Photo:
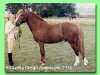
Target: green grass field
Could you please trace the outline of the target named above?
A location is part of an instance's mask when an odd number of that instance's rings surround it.
[[[95,19],[93,18],[79,18],[76,20],[70,21],[69,19],[65,18],[47,18],[43,19],[45,20],[49,23],[54,23],[69,22],[67,21],[75,23],[80,24],[83,30],[84,34],[84,40],[85,50],[86,58],[87,58],[89,62],[90,63],[86,66],[83,65],[83,61],[81,59],[81,55],[80,58],[80,65],[76,67],[72,65],[75,63],[75,55],[69,44],[67,42],[63,42],[63,41],[58,43],[52,44],[45,44],[45,48],[46,54],[47,65],[46,66],[42,66],[41,68],[40,63],[40,52],[38,44],[34,41],[32,34],[29,29],[27,25],[28,24],[25,24],[21,25],[21,28],[23,33],[22,34],[22,38],[21,36],[20,41],[21,49],[18,48],[19,45],[18,40],[15,40],[14,45],[13,58],[15,63],[14,67],[18,66],[27,67],[25,66],[30,67],[32,68],[28,69],[30,68],[26,69],[8,69],[5,67],[5,71],[8,72],[95,72],[96,70],[96,56],[95,39],[95,27],[96,29],[95,23]],[[5,53],[5,66],[10,66],[9,65],[8,63],[7,52],[7,43],[5,39],[5,45],[6,43],[5,50],[6,48]],[[48,67],[49,67],[49,69],[45,68]]]

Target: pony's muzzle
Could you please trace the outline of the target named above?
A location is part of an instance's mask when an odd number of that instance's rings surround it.
[[[15,22],[15,24],[17,27],[21,24],[19,22]]]

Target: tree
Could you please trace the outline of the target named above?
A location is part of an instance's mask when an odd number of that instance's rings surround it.
[[[71,3],[8,3],[10,4],[6,4],[6,10],[8,10],[12,12],[14,14],[16,14],[18,10],[24,7],[24,8],[28,9],[32,9],[33,12],[37,12],[40,16],[45,17],[54,16],[61,17],[65,16],[65,12],[66,14],[70,14],[75,13],[75,4]]]
[[[13,14],[16,14],[19,9],[23,8],[23,7],[27,9],[30,8],[30,3],[8,3],[10,4],[6,4],[6,9],[4,10],[9,11]]]

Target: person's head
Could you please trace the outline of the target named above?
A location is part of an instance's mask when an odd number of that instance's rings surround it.
[[[15,21],[15,16],[13,14],[9,14],[9,20],[13,22]]]
[[[9,21],[9,16],[5,16],[5,23]]]

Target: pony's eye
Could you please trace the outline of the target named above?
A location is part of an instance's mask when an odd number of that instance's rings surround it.
[[[23,16],[23,14],[20,15]]]

